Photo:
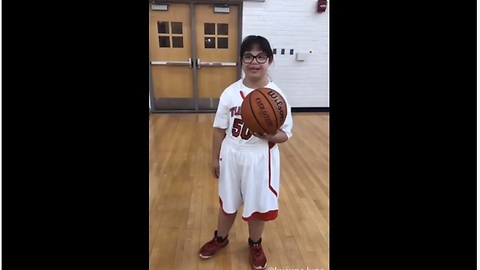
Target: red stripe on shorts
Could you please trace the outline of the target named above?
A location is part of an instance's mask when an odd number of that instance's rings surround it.
[[[228,216],[236,214],[236,212],[232,213],[229,213],[225,212],[224,208],[223,210],[223,202],[221,198],[219,197],[220,208],[221,208],[224,215]]]
[[[265,221],[268,221],[276,219],[278,216],[278,210],[273,210],[265,213],[256,212],[252,213],[253,214],[248,217],[243,217],[241,218],[245,221],[249,221],[253,219],[257,219]]]
[[[269,142],[268,159],[268,173],[269,189],[274,193],[277,198],[278,196],[278,195],[276,191],[274,189],[271,184],[271,150],[275,144],[276,143]]]

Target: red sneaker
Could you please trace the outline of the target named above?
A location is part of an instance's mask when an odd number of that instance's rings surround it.
[[[252,266],[256,269],[260,270],[265,268],[267,264],[267,261],[261,245],[261,238],[257,243],[253,243],[249,238],[250,258],[250,262]]]
[[[202,246],[199,252],[200,257],[205,259],[213,257],[214,254],[220,249],[228,245],[229,241],[228,238],[228,234],[225,238],[221,243],[219,237],[217,237],[217,231],[215,231],[213,239],[206,243]]]

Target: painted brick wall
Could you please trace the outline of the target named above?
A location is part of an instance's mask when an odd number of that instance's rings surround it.
[[[277,52],[274,56],[274,61],[270,68],[269,75],[278,86],[285,92],[292,107],[329,107],[329,61],[328,57],[329,31],[329,2],[325,13],[316,13],[316,0],[267,0],[263,2],[243,2],[243,15],[242,36],[255,35],[262,35],[270,41],[272,48],[276,48]],[[307,59],[302,62],[294,60],[297,52],[308,53]],[[285,49],[285,54],[281,55],[281,49]],[[290,49],[294,49],[294,54],[290,55]]]

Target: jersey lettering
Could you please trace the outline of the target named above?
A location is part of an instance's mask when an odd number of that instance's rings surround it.
[[[233,106],[235,107],[231,107],[230,110],[230,116],[232,117],[241,115],[241,107],[239,106]]]
[[[242,139],[247,140],[251,138],[252,134],[249,129],[245,126],[243,120],[239,118],[235,118],[233,122],[232,132],[232,136],[235,137],[236,137],[240,136]]]

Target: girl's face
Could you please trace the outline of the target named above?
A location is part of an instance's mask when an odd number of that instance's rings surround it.
[[[267,77],[267,72],[270,65],[269,59],[266,53],[262,51],[257,48],[247,51],[242,55],[242,68],[247,78],[253,81],[257,81]]]

